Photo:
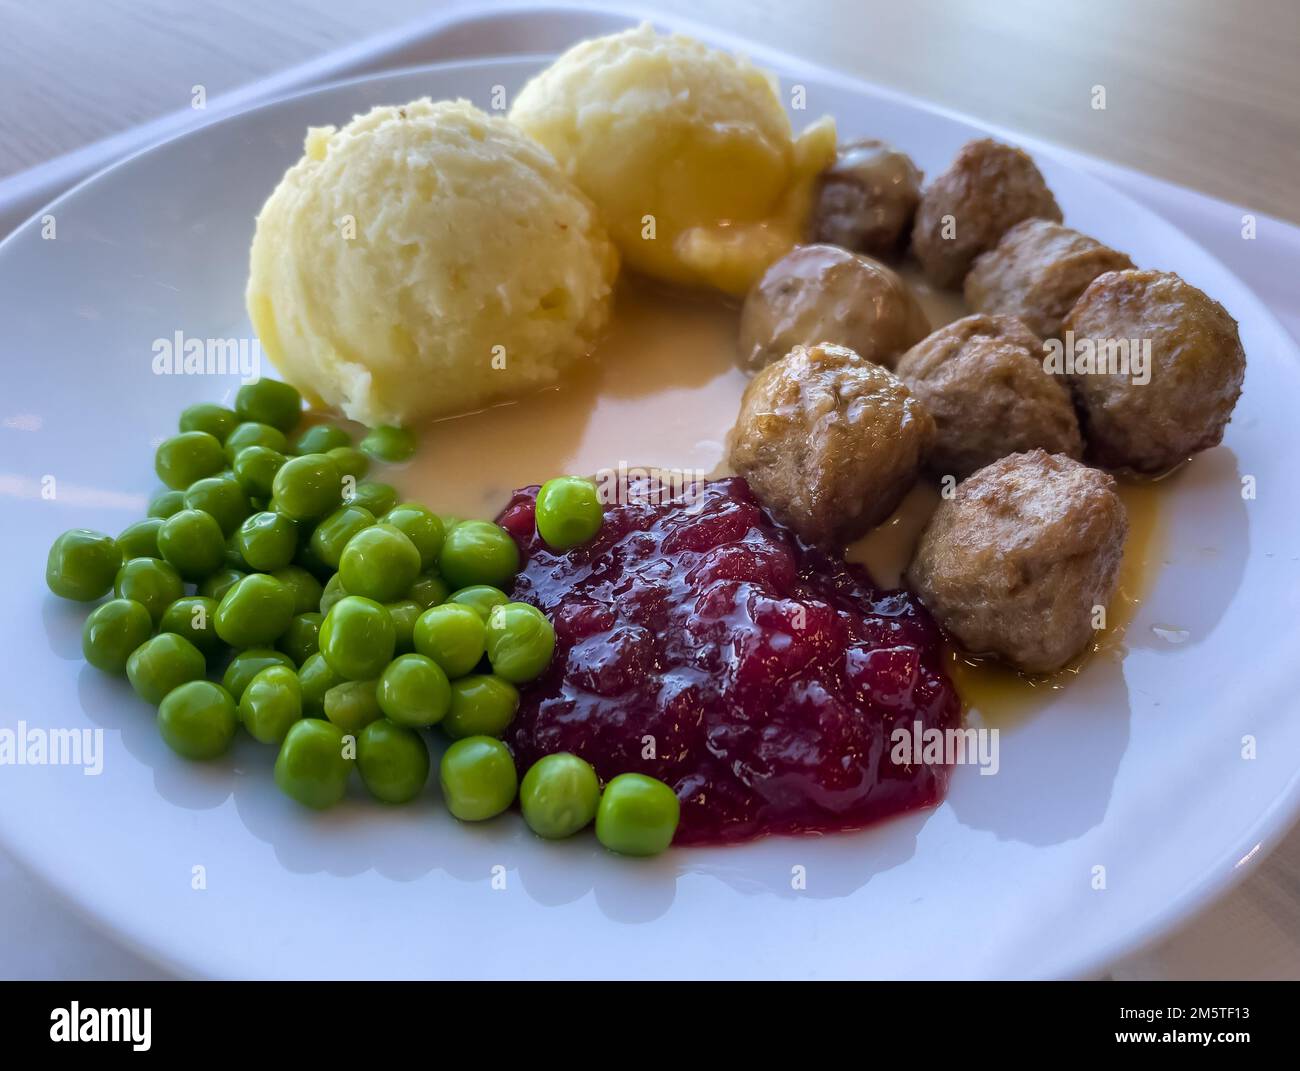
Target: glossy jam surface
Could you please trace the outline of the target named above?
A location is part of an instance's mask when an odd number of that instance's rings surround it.
[[[697,484],[674,501],[649,480],[629,485],[626,504],[607,505],[601,533],[588,545],[556,555],[535,535],[535,487],[517,491],[499,520],[519,541],[525,563],[513,596],[541,607],[554,620],[558,643],[550,670],[526,690],[509,738],[521,771],[544,754],[570,750],[591,762],[603,778],[638,770],[671,784],[683,804],[677,844],[735,842],[764,835],[852,829],[941,800],[951,768],[938,764],[902,764],[891,759],[895,729],[951,729],[960,725],[960,702],[942,670],[941,634],[917,601],[906,592],[876,590],[861,567],[839,563],[801,546],[760,508],[741,478]]]

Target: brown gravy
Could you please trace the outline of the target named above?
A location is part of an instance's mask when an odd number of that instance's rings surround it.
[[[519,400],[430,424],[421,430],[421,449],[397,479],[407,495],[442,513],[465,517],[494,517],[514,489],[564,473],[590,474],[620,465],[657,466],[712,475],[726,475],[726,440],[748,379],[735,362],[738,309],[731,304],[626,278],[620,286],[613,327],[596,354],[557,386]],[[1092,657],[1123,658],[1123,635],[1150,586],[1163,552],[1164,540],[1156,483],[1122,481],[1120,489],[1131,525],[1117,595],[1109,611],[1108,626],[1074,664],[1048,677],[1030,677],[996,663],[951,652],[950,672],[965,704],[985,721],[1004,724],[1030,713],[1069,682]],[[916,486],[889,520],[849,548],[846,557],[864,563],[880,585],[897,586],[921,531],[939,500],[937,488],[927,483]],[[913,271],[903,269],[935,328],[967,313],[958,295],[930,291]]]

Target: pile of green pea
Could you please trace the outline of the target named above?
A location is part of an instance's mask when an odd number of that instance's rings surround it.
[[[518,801],[525,821],[542,838],[565,838],[594,822],[600,843],[623,854],[653,855],[670,845],[679,818],[678,801],[669,786],[642,774],[621,774],[602,787],[592,766],[573,754],[546,755],[519,781],[513,757],[501,739],[520,705],[518,688],[547,670],[556,643],[553,625],[539,609],[506,596],[521,565],[513,537],[492,522],[447,518],[400,497],[389,484],[365,479],[372,459],[400,462],[415,452],[414,438],[402,428],[376,427],[356,446],[342,427],[303,422],[302,396],[289,384],[265,379],[240,387],[233,409],[207,403],[190,406],[180,416],[179,433],[158,446],[154,469],[168,489],[153,500],[146,517],[114,537],[82,528],[63,532],[50,549],[45,579],[54,595],[87,603],[113,593],[90,613],[83,630],[84,658],[101,671],[125,675],[141,698],[156,706],[160,734],[173,751],[192,760],[212,759],[226,752],[241,724],[254,739],[278,748],[273,777],[287,796],[316,809],[341,801],[354,768],[373,797],[394,805],[417,797],[430,777],[430,754],[423,730],[436,726],[451,740],[438,765],[441,790],[451,814],[464,821],[488,820]],[[572,476],[548,481],[538,498],[538,534],[557,550],[579,545],[598,534],[603,516],[593,483]]]

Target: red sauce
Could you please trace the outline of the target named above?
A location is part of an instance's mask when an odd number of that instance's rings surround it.
[[[936,764],[899,765],[890,758],[894,729],[954,729],[960,722],[960,702],[943,670],[939,630],[910,593],[877,590],[864,570],[803,546],[760,507],[741,478],[697,484],[693,501],[636,501],[635,492],[652,496],[657,484],[634,484],[631,504],[607,505],[600,535],[588,544],[557,555],[537,537],[534,520],[535,486],[518,491],[498,520],[518,541],[525,563],[512,595],[542,608],[554,621],[558,644],[548,673],[523,690],[521,707],[508,737],[521,772],[544,754],[568,750],[591,762],[603,779],[634,770],[658,777],[674,788],[683,807],[675,844],[735,842],[767,835],[847,830],[941,801],[951,768]]]

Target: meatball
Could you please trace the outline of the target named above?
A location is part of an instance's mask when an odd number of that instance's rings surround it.
[[[1141,269],[1105,273],[1093,281],[1063,320],[1062,330],[1074,345],[1068,350],[1062,347],[1059,356],[1072,385],[1090,458],[1103,466],[1153,474],[1164,472],[1194,453],[1218,445],[1240,394],[1246,363],[1235,320],[1219,304],[1174,274]]]
[[[928,320],[911,290],[893,270],[874,260],[831,245],[819,244],[798,247],[772,265],[750,291],[743,306],[740,325],[740,358],[755,371],[785,356],[796,346],[808,347],[825,342],[849,348],[867,360],[892,367],[899,355],[929,332]]]
[[[1041,338],[1058,336],[1062,318],[1094,278],[1106,272],[1134,268],[1131,258],[1056,222],[1037,218],[1021,221],[1005,233],[994,249],[979,255],[965,278],[964,291],[967,303],[976,311],[1017,316]]]
[[[912,233],[912,247],[928,280],[940,287],[954,287],[961,283],[974,257],[994,247],[1009,228],[1023,220],[1036,217],[1061,222],[1062,213],[1030,155],[1017,148],[983,138],[965,144],[947,170],[936,178],[922,194]]]
[[[907,583],[943,627],[970,653],[994,655],[1026,672],[1045,673],[1060,669],[1084,650],[1093,634],[1095,608],[1105,606],[1116,591],[1128,520],[1113,477],[1066,457],[1037,450],[1006,457],[980,470],[958,486],[952,498],[941,502],[923,534],[907,573]]]
[[[895,371],[935,420],[937,436],[927,464],[933,473],[961,478],[1005,456],[1038,448],[1077,459],[1083,455],[1083,442],[1066,382],[1044,371],[1042,342],[1019,320],[1010,316],[974,315],[961,319],[939,329],[904,354]]]
[[[831,550],[839,549],[887,517],[914,483],[934,434],[933,420],[894,374],[844,347],[824,343],[807,349],[800,347],[763,369],[748,385],[730,441],[730,462],[772,514],[807,542]]]
[[[910,229],[919,200],[922,173],[907,155],[885,142],[874,139],[862,139],[839,146],[835,164],[821,175],[809,225],[810,241],[827,243],[880,258],[889,258],[898,254]]]

